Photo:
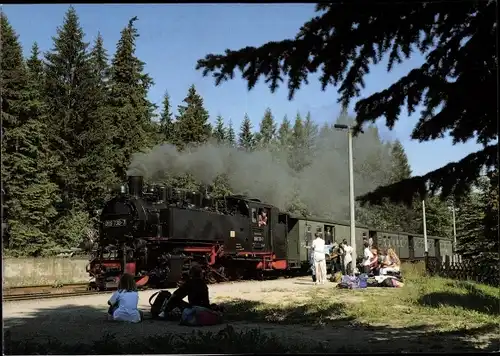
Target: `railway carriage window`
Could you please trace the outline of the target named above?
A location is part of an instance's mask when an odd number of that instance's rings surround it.
[[[311,225],[307,224],[306,227],[306,231],[305,236],[306,234],[306,238],[309,242],[309,240],[312,240],[312,238]]]

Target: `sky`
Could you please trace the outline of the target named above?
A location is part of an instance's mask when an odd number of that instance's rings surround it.
[[[301,88],[292,101],[288,100],[286,86],[273,94],[263,82],[258,83],[252,91],[248,92],[246,83],[237,74],[234,79],[217,87],[209,76],[204,78],[201,72],[195,70],[197,60],[210,53],[221,53],[226,49],[239,49],[246,46],[258,46],[270,41],[276,41],[293,37],[303,23],[314,15],[314,4],[149,4],[101,4],[97,5],[74,5],[88,41],[93,42],[100,31],[109,54],[113,54],[121,31],[133,16],[139,17],[136,23],[140,36],[137,41],[136,55],[146,63],[145,70],[154,80],[155,84],[150,90],[149,99],[160,106],[165,90],[169,93],[172,103],[175,107],[182,102],[190,85],[194,84],[201,95],[213,122],[219,113],[227,121],[232,120],[234,127],[239,128],[245,114],[248,114],[256,129],[266,108],[270,107],[278,123],[286,114],[292,121],[298,111],[304,114],[309,111],[314,121],[320,124],[334,121],[340,110],[337,100],[338,96],[334,86],[322,91],[319,82],[311,77],[310,84]],[[409,117],[404,109],[401,117],[392,131],[386,129],[384,118],[376,122],[384,139],[398,139],[402,142],[409,159],[414,175],[421,175],[438,168],[450,162],[459,160],[468,154],[479,150],[481,146],[472,141],[462,144],[452,145],[452,140],[448,137],[434,141],[420,143],[409,138],[418,118],[418,112]],[[52,38],[56,33],[56,28],[62,24],[68,4],[52,5],[4,5],[3,10],[18,34],[26,55],[36,40],[42,52],[52,49]],[[366,86],[360,96],[365,97],[385,88],[412,69],[421,65],[423,57],[416,55],[387,73],[385,62],[372,67],[365,80]]]

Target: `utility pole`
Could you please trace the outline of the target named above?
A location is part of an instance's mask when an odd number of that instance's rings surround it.
[[[452,208],[452,213],[453,231],[453,253],[455,253],[457,244],[456,226],[456,223],[455,208],[453,203]]]
[[[356,238],[355,223],[355,208],[354,185],[353,156],[353,149],[352,144],[353,138],[352,131],[352,127],[347,125],[343,125],[335,124],[334,127],[335,129],[343,131],[347,131],[348,143],[348,158],[349,180],[349,196],[350,218],[350,243],[353,249],[352,257],[353,261],[353,272],[356,268],[357,254]]]
[[[424,249],[425,255],[427,258],[428,254],[428,242],[427,238],[426,219],[425,200],[422,200],[422,207],[423,221],[423,225],[424,243]]]

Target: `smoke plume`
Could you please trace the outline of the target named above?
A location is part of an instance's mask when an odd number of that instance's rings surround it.
[[[299,200],[312,215],[341,219],[346,218],[349,204],[348,195],[349,189],[347,137],[345,132],[329,130],[322,133],[312,148],[288,151],[275,148],[263,149],[247,152],[227,145],[210,142],[188,148],[180,152],[173,145],[167,144],[157,145],[150,152],[134,154],[127,175],[141,175],[151,182],[160,181],[167,176],[174,176],[190,173],[199,183],[212,184],[216,177],[222,174],[226,175],[234,194],[245,194],[286,210],[292,202]],[[386,182],[389,169],[387,144],[382,144],[375,130],[369,130],[364,134],[354,139],[353,148],[355,175],[355,195],[363,194]],[[309,163],[303,171],[297,172],[290,166],[289,161],[305,160]]]

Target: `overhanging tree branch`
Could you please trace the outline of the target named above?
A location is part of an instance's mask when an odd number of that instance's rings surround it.
[[[425,141],[443,137],[448,131],[455,143],[476,138],[486,149],[426,175],[426,179],[440,186],[442,195],[461,192],[463,184],[474,181],[482,166],[478,162],[482,160],[486,166],[495,162],[489,154],[491,146],[486,146],[497,138],[497,110],[496,89],[497,63],[495,48],[496,30],[496,1],[466,1],[426,3],[366,4],[361,8],[354,2],[316,5],[318,15],[303,25],[295,37],[278,42],[270,42],[259,47],[247,47],[236,51],[226,50],[224,55],[209,55],[198,61],[197,69],[203,69],[203,75],[212,74],[217,85],[234,77],[235,70],[239,68],[251,91],[260,77],[264,78],[272,93],[286,80],[290,99],[303,84],[308,84],[308,75],[321,70],[319,79],[323,90],[330,85],[338,87],[339,103],[346,107],[352,99],[359,97],[365,75],[369,73],[369,63],[377,64],[385,54],[389,55],[387,71],[417,51],[425,55],[426,61],[420,68],[416,68],[386,89],[358,101],[355,106],[357,131],[366,123],[383,116],[391,129],[399,118],[404,104],[411,115],[419,104],[424,106],[411,138]],[[422,178],[415,178],[401,183],[411,196],[420,190]],[[393,185],[379,191],[390,195],[399,185]],[[456,181],[451,177],[439,177],[451,171],[457,176]]]

